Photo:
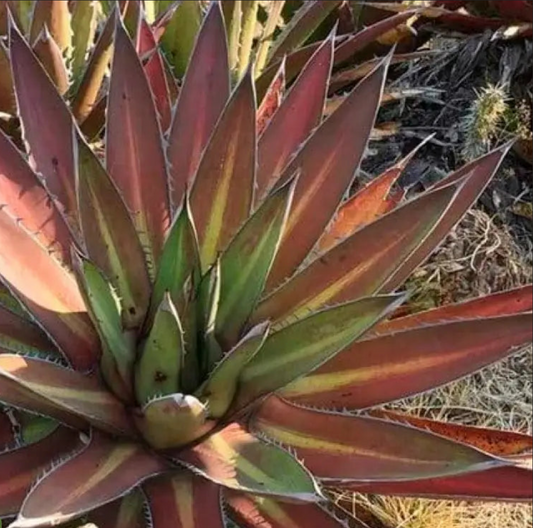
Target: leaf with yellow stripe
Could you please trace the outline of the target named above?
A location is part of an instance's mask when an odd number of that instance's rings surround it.
[[[173,476],[165,476],[150,480],[143,487],[147,497],[154,528],[226,528],[222,507],[221,490],[219,486],[208,480],[197,476],[188,471],[183,471]]]
[[[95,377],[84,376],[80,373],[41,359],[30,358],[9,354],[0,354],[0,383],[5,378],[13,384],[20,387],[22,393],[29,393],[42,407],[46,404],[59,409],[63,414],[72,415],[74,419],[80,418],[105,431],[122,436],[127,435],[135,435],[124,407]],[[39,412],[29,401],[23,403],[22,407],[30,411],[35,410]],[[7,391],[6,396],[2,395],[2,399],[9,404],[11,391]]]
[[[97,433],[93,435],[84,449],[59,465],[37,483],[27,496],[16,520],[11,526],[15,528],[31,528],[61,524],[120,498],[147,479],[165,471],[166,465],[139,445],[117,442]]]
[[[295,451],[297,455],[314,475],[324,480],[404,481],[460,474],[500,467],[506,463],[478,450],[421,430],[388,421],[312,410],[296,407],[278,398],[269,398],[257,411],[251,425],[253,430]]]
[[[323,122],[285,169],[280,179],[280,183],[287,181],[296,171],[301,170],[291,212],[280,249],[266,288],[272,289],[294,273],[311,251],[333,217],[350,186],[364,154],[379,106],[390,60],[389,55],[360,83],[338,109]]]
[[[279,246],[290,209],[297,180],[296,176],[266,199],[259,208],[242,227],[221,257],[220,263],[221,275],[221,284],[220,299],[216,321],[216,336],[226,350],[236,344],[242,333],[243,328],[258,303]]]
[[[140,326],[147,311],[151,286],[140,241],[128,211],[116,187],[96,156],[80,134],[75,131],[75,142],[77,149],[77,159],[76,182],[79,214],[82,232],[89,257],[104,273],[111,282],[121,300],[121,318],[125,328],[131,329]]]
[[[191,195],[191,206],[193,218],[198,232],[202,267],[205,270],[216,261],[217,254],[225,249],[232,238],[251,212],[255,178],[256,150],[256,115],[255,91],[251,73],[248,72],[235,90],[219,121],[199,166]]]
[[[297,403],[328,407],[361,409],[393,401],[437,387],[455,380],[504,358],[518,348],[532,340],[531,313],[451,322],[420,327],[376,337],[357,342],[312,374],[293,383],[284,390],[283,396]]]
[[[212,435],[203,442],[175,455],[176,460],[190,466],[197,472],[212,481],[231,489],[259,494],[290,498],[301,501],[312,502],[319,500],[320,494],[311,474],[295,459],[286,451],[276,446],[264,442],[254,437],[237,424],[233,424],[220,432]]]
[[[271,334],[258,352],[244,368],[239,379],[238,406],[244,406],[259,398],[279,390],[295,380],[311,372],[333,358],[403,302],[404,296],[380,296],[364,299],[321,311]]]
[[[89,520],[99,528],[146,528],[146,513],[145,509],[146,503],[144,496],[139,490],[135,490],[122,498],[97,510],[90,515]]]
[[[293,317],[297,317],[331,303],[347,301],[375,294],[408,256],[412,254],[432,231],[452,202],[458,191],[458,184],[452,184],[443,189],[421,196],[356,233],[315,260],[290,280],[262,301],[252,318],[254,322],[267,319],[282,324]]]
[[[27,494],[36,480],[55,460],[58,453],[69,453],[80,447],[79,434],[75,431],[62,427],[57,427],[51,434],[36,444],[22,446],[0,453],[0,466],[2,470],[2,478],[0,482],[0,518],[17,514],[20,509]]]

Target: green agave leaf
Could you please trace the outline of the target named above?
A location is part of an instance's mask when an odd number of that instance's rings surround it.
[[[243,12],[242,29],[240,39],[239,54],[238,77],[241,78],[249,67],[252,56],[252,50],[253,42],[258,22],[257,19],[259,4],[259,0],[250,0],[243,2]]]
[[[205,375],[210,372],[215,365],[222,359],[222,350],[216,338],[215,330],[220,302],[221,286],[221,267],[219,258],[200,282],[197,305],[197,316],[199,336],[199,348],[202,352],[199,358],[199,365],[201,372]]]
[[[104,345],[102,353],[104,362],[115,363],[124,388],[129,391],[135,356],[134,342],[123,331],[120,313],[120,303],[111,285],[98,268],[89,261],[77,254],[73,254],[73,260],[79,284],[85,298],[91,317]],[[112,379],[105,379],[108,383],[113,384]]]
[[[17,414],[17,421],[20,427],[20,437],[23,444],[28,445],[38,443],[51,434],[58,428],[58,422],[50,418],[31,414],[29,413],[22,412]]]
[[[293,178],[269,197],[253,215],[237,234],[221,258],[221,287],[219,307],[216,322],[216,337],[226,349],[237,342],[244,326],[255,307],[264,288],[270,270],[280,244],[294,194],[297,178]]]
[[[276,29],[283,21],[281,17],[282,11],[285,5],[285,0],[280,0],[268,3],[268,17],[263,30],[257,50],[255,62],[255,69],[256,77],[259,77],[263,70],[266,64],[269,51],[274,41],[274,34]]]
[[[224,358],[216,367],[207,380],[199,390],[197,394],[202,401],[206,401],[210,417],[217,418],[222,418],[231,406],[237,392],[239,376],[245,365],[253,358],[263,345],[267,337],[269,330],[269,323],[264,323],[252,329]]]
[[[182,302],[183,292],[186,281],[190,278],[196,283],[200,272],[200,261],[197,237],[195,228],[192,218],[188,198],[186,196],[180,212],[176,216],[165,241],[157,272],[155,283],[153,287],[149,320],[151,321],[156,310],[163,300],[164,294],[168,292],[173,303],[178,307]]]
[[[153,324],[144,344],[136,367],[135,386],[137,401],[142,405],[156,396],[166,396],[180,390],[180,378],[184,362],[184,338],[182,326],[177,312],[169,294],[166,293],[155,315]]]
[[[393,295],[372,297],[324,310],[286,327],[270,336],[255,356],[244,368],[240,377],[240,383],[236,406],[242,407],[261,397],[277,391],[296,379],[316,369],[340,352],[401,304],[404,300],[404,296]]]
[[[85,67],[87,57],[92,45],[96,31],[100,6],[98,2],[94,0],[87,0],[83,1],[75,1],[71,20],[72,30],[72,44],[71,73],[74,83],[78,83]]]
[[[207,407],[193,396],[176,393],[167,396],[154,399],[147,404],[138,415],[134,416],[135,423],[149,444],[156,449],[165,449],[178,448],[188,444],[201,437],[214,427],[215,423],[207,421]]]
[[[121,300],[123,327],[130,329],[140,326],[147,312],[151,286],[140,241],[128,211],[117,189],[97,157],[78,132],[74,131],[74,143],[77,148],[76,165],[76,187],[81,227],[89,257],[104,273],[109,278]]]
[[[199,0],[187,0],[180,3],[168,25],[161,39],[161,46],[176,76],[181,79],[184,75],[202,22],[202,9]],[[175,2],[172,0],[162,0],[158,3],[160,12],[164,10]]]

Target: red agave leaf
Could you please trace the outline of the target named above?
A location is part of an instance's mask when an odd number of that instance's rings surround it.
[[[40,526],[51,526],[65,522],[113,501],[123,496],[147,479],[163,472],[166,468],[162,461],[135,444],[121,443],[94,432],[87,445],[81,452],[62,463],[37,483],[26,498],[16,521],[12,524],[12,528],[36,528]]]
[[[171,174],[172,203],[176,207],[182,203],[185,189],[190,186],[196,173],[202,154],[230,95],[230,78],[226,37],[222,13],[218,2],[213,2],[206,16],[198,37],[180,93],[169,137],[168,157]]]
[[[222,512],[221,495],[221,488],[217,485],[190,472],[184,470],[172,476],[165,476],[150,480],[143,487],[147,496],[154,528],[225,528],[224,516]]]
[[[294,383],[285,390],[284,396],[296,402],[325,407],[348,408],[366,408],[410,396],[448,383],[482,368],[509,355],[515,348],[530,342],[532,330],[530,313],[484,319],[450,322],[439,325],[426,326],[358,342],[351,346],[313,374]]]
[[[20,447],[11,451],[1,452],[0,457],[0,466],[2,470],[2,478],[0,482],[0,517],[16,514],[20,509],[24,499],[36,478],[40,476],[44,470],[48,469],[51,463],[63,456],[70,454],[79,444],[79,437],[78,433],[70,429],[58,427],[54,432],[36,444]]]
[[[115,47],[108,103],[107,124],[106,163],[108,172],[122,193],[125,202],[130,211],[151,265],[156,265],[160,256],[164,242],[164,237],[170,223],[169,202],[166,162],[163,150],[161,134],[153,100],[148,83],[134,47],[124,27],[119,21],[116,28]]]
[[[285,94],[286,85],[285,78],[285,63],[283,60],[280,65],[279,69],[270,86],[257,111],[257,135],[258,137],[263,133],[270,121],[281,105]]]
[[[99,509],[91,514],[89,520],[95,524],[99,528],[146,528],[146,520],[145,501],[141,492],[137,490],[127,495],[123,498],[113,503],[107,505]]]

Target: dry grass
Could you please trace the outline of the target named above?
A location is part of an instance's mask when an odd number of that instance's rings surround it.
[[[444,303],[457,302],[472,297],[523,285],[531,281],[530,257],[519,247],[505,230],[496,226],[490,217],[481,211],[477,210],[471,212],[427,265],[418,272],[413,284],[419,289],[415,299],[421,309]],[[531,433],[533,428],[532,409],[533,381],[533,363],[532,352],[529,348],[488,369],[443,388],[394,404],[394,408],[404,410],[416,415],[447,421]],[[371,515],[367,521],[371,528],[533,528],[531,505],[473,503],[378,497],[354,496],[342,505],[353,512],[369,511]]]

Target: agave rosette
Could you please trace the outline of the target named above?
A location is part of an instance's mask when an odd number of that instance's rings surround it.
[[[482,499],[528,500],[532,495],[531,472],[523,463],[532,446],[530,436],[426,421],[367,409],[445,384],[503,358],[531,339],[531,287],[404,317],[392,317],[406,296],[395,292],[415,268],[428,257],[484,189],[508,150],[507,145],[451,174],[433,188],[407,202],[392,188],[408,159],[397,164],[350,199],[345,200],[367,145],[381,97],[390,57],[383,60],[327,119],[322,119],[334,55],[333,36],[318,46],[290,89],[285,92],[282,65],[258,106],[251,68],[233,86],[223,12],[215,2],[207,12],[193,50],[168,132],[163,134],[155,96],[138,52],[119,17],[114,17],[114,53],[107,105],[103,163],[100,144],[89,145],[65,102],[14,24],[10,31],[10,60],[28,159],[0,132],[0,275],[6,288],[1,290],[0,329],[0,427],[0,517],[14,518],[11,528],[47,527],[82,519],[103,528],[334,527],[344,524],[325,499],[329,487],[373,493]]]

